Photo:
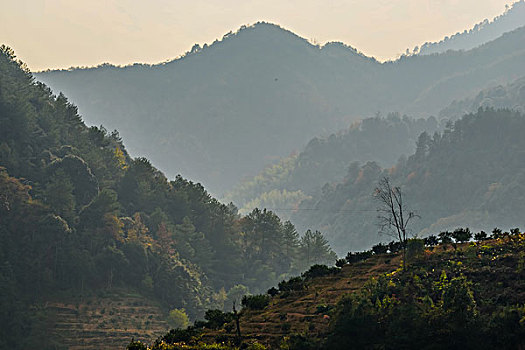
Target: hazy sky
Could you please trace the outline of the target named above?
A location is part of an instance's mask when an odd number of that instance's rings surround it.
[[[342,41],[369,55],[382,59],[394,58],[405,50],[428,41],[441,40],[444,36],[469,28],[486,18],[491,19],[505,11],[505,5],[515,2],[506,0],[220,0],[20,0],[0,0],[0,42],[9,45],[32,70],[96,65],[100,63],[127,64],[135,62],[155,63],[174,58],[189,50],[194,43],[209,43],[244,24],[265,21],[276,23],[304,37],[322,43],[329,41]]]

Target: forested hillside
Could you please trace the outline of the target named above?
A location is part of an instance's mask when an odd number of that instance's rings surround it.
[[[88,296],[104,291],[123,290],[158,303],[167,318],[168,311],[194,319],[202,316],[206,308],[230,308],[232,301],[247,293],[263,290],[292,273],[297,273],[313,263],[333,263],[336,257],[319,231],[309,231],[301,237],[289,222],[282,222],[273,212],[256,210],[244,217],[239,216],[234,207],[222,204],[210,196],[202,186],[179,177],[170,181],[145,158],[130,158],[116,130],[110,134],[103,127],[86,127],[75,106],[62,94],[55,96],[44,84],[36,82],[22,62],[17,61],[11,48],[0,46],[0,241],[0,281],[3,289],[0,295],[0,348],[56,348],[62,345],[51,337],[50,329],[55,326],[46,311],[50,303],[56,304],[62,300],[78,304]],[[115,325],[100,323],[102,329],[114,329]]]
[[[510,108],[525,114],[525,76],[506,85],[499,85],[495,87],[481,91],[476,95],[466,99],[452,102],[449,106],[440,111],[439,116],[451,119],[455,119],[459,118],[465,114],[475,112],[481,107],[485,108],[489,107],[497,109],[500,108]]]
[[[449,123],[443,132],[432,135],[423,132],[418,138],[416,151],[408,158],[401,158],[396,165],[390,168],[382,168],[375,162],[351,165],[343,181],[323,188],[322,194],[303,201],[291,218],[298,227],[304,225],[322,230],[339,253],[367,248],[379,239],[390,239],[378,236],[376,204],[372,195],[380,179],[387,176],[395,186],[400,186],[406,194],[405,203],[422,218],[413,222],[412,233],[423,234],[459,226],[466,226],[476,229],[492,226],[505,227],[523,225],[525,167],[525,146],[522,135],[525,125],[525,117],[520,113],[508,110],[481,109],[476,113],[465,116],[454,123]]]
[[[320,137],[312,139],[298,155],[291,156],[268,168],[253,178],[243,182],[225,197],[223,201],[235,203],[240,208],[241,212],[248,212],[257,207],[264,208],[271,208],[282,217],[289,217],[293,210],[304,199],[320,194],[323,186],[328,183],[342,181],[350,165],[354,162],[376,161],[380,166],[387,167],[394,165],[401,155],[408,156],[414,152],[417,138],[422,132],[426,131],[432,134],[440,128],[438,121],[432,117],[425,119],[414,119],[391,112],[387,117],[376,116],[356,122],[349,128],[324,138]]]
[[[525,29],[518,29],[473,50],[432,55],[404,56],[393,62],[380,63],[341,43],[329,43],[321,47],[275,25],[260,23],[227,35],[209,46],[201,47],[197,45],[183,57],[166,63],[151,66],[138,64],[126,67],[103,65],[93,68],[74,68],[62,71],[50,71],[37,74],[37,78],[47,84],[56,92],[63,91],[80,109],[89,125],[106,125],[110,130],[118,128],[132,156],[145,156],[171,178],[180,173],[203,184],[215,194],[223,194],[247,176],[254,176],[270,163],[300,149],[313,137],[332,133],[379,111],[385,113],[392,111],[425,117],[434,114],[454,100],[461,100],[497,84],[505,84],[525,74]]]
[[[490,21],[487,19],[475,25],[473,28],[459,32],[438,42],[427,42],[415,49],[415,53],[422,55],[426,55],[445,52],[449,50],[468,50],[495,39],[506,33],[514,30],[525,25],[525,0],[519,0],[506,9],[505,13],[496,17]]]

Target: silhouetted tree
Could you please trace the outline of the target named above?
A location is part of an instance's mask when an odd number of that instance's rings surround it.
[[[381,232],[388,234],[397,238],[401,244],[403,252],[404,260],[406,260],[406,246],[408,238],[408,228],[410,223],[415,218],[419,216],[413,212],[409,210],[403,200],[403,193],[400,187],[392,186],[388,177],[385,177],[380,180],[375,190],[374,195],[379,204],[377,209],[378,215],[378,224]]]

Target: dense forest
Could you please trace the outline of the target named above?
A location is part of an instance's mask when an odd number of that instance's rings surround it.
[[[269,167],[253,178],[243,182],[225,196],[224,201],[234,203],[239,207],[241,212],[248,212],[257,207],[264,207],[271,208],[281,217],[288,217],[301,201],[321,193],[321,189],[325,184],[339,181],[343,179],[348,170],[348,166],[354,162],[376,161],[380,166],[387,167],[394,165],[401,155],[411,155],[415,150],[416,140],[421,133],[425,131],[432,134],[445,126],[432,117],[425,119],[415,119],[395,113],[391,113],[385,117],[377,116],[356,122],[349,128],[327,137],[320,137],[312,139],[300,153],[281,160],[278,164]]]
[[[130,158],[117,131],[109,132],[102,127],[86,127],[76,109],[63,94],[55,96],[48,87],[36,81],[21,61],[17,61],[11,48],[2,45],[0,49],[0,241],[0,279],[3,290],[0,299],[0,348],[30,348],[50,346],[45,317],[41,319],[35,311],[48,300],[68,294],[83,294],[90,290],[125,288],[136,291],[158,301],[166,312],[176,309],[192,318],[202,317],[207,308],[231,308],[231,303],[246,294],[262,291],[291,274],[295,274],[316,263],[332,264],[336,258],[320,231],[309,231],[301,236],[290,222],[283,222],[273,212],[256,209],[244,217],[238,215],[235,206],[222,204],[210,196],[202,186],[178,176],[170,181],[145,158]]]
[[[401,157],[394,167],[382,168],[376,162],[356,163],[351,164],[343,181],[324,186],[321,194],[303,201],[291,218],[298,227],[304,225],[323,230],[340,255],[349,250],[367,249],[378,239],[377,214],[377,205],[372,196],[374,188],[381,178],[388,176],[396,186],[401,186],[407,197],[406,202],[420,217],[412,227],[412,234],[423,234],[465,225],[475,229],[482,229],[488,226],[508,227],[523,224],[523,186],[525,174],[522,131],[525,127],[525,117],[519,112],[486,108],[465,116],[453,123],[448,123],[443,131],[431,135],[425,132],[418,137],[416,150],[409,158]]]
[[[215,195],[223,195],[247,176],[254,176],[271,163],[301,149],[313,137],[330,134],[347,127],[353,122],[380,112],[384,114],[393,111],[413,116],[424,117],[435,115],[454,100],[461,100],[476,94],[483,89],[510,82],[525,75],[524,56],[525,28],[517,29],[469,51],[451,51],[440,54],[403,56],[397,60],[381,63],[341,43],[328,43],[321,47],[273,24],[258,23],[225,35],[222,39],[204,47],[196,46],[182,58],[156,65],[137,64],[125,67],[117,67],[107,64],[96,67],[43,72],[36,74],[37,79],[47,84],[57,93],[62,91],[76,104],[89,125],[104,125],[110,129],[118,129],[131,155],[144,156],[171,178],[178,174],[200,182]],[[150,139],[144,135],[156,135]]]
[[[515,2],[501,15],[496,17],[490,21],[487,19],[477,24],[472,28],[446,37],[442,40],[438,42],[427,42],[419,47],[414,48],[413,52],[422,55],[426,55],[444,52],[451,50],[468,50],[497,38],[507,32],[509,32],[525,25],[524,19],[525,17],[525,0],[520,0]]]

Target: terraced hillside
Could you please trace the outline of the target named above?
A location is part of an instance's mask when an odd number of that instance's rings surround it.
[[[350,265],[345,265],[336,275],[317,277],[309,281],[306,290],[288,293],[272,298],[269,306],[262,311],[243,309],[240,324],[242,337],[248,342],[256,341],[271,348],[277,348],[284,337],[291,334],[305,334],[320,338],[327,334],[330,320],[329,312],[343,295],[357,291],[371,278],[396,270],[400,264],[400,256],[378,255],[363,261]],[[206,332],[202,340],[206,343],[228,338],[233,333],[223,329],[216,331]]]
[[[376,245],[373,251],[349,254],[345,260],[338,260],[339,269],[316,265],[302,275],[280,283],[278,289],[269,289],[268,294],[243,298],[244,308],[238,315],[212,310],[206,313],[206,321],[198,322],[186,330],[173,330],[148,347],[143,343],[136,342],[128,344],[128,349],[173,350],[186,350],[219,349],[223,350],[258,349],[316,350],[321,349],[418,349],[467,348],[492,349],[496,348],[525,349],[525,235],[516,228],[507,233],[495,228],[491,237],[482,231],[475,234],[475,241],[467,242],[472,233],[467,229],[458,229],[453,232],[442,232],[439,237],[432,236],[427,239],[409,240],[407,251],[407,266],[403,270],[399,253],[387,253],[386,245]],[[240,337],[236,330],[239,319]]]
[[[83,299],[79,297],[66,301],[49,301],[43,306],[43,310],[47,317],[47,326],[57,347],[71,350],[108,349],[123,348],[132,338],[146,342],[151,342],[169,329],[160,307],[141,295],[122,291],[115,291],[101,296],[94,295]]]

